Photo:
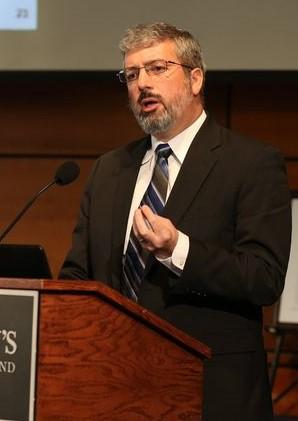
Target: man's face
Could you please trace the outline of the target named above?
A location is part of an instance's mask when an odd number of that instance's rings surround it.
[[[146,133],[153,134],[161,140],[168,140],[189,126],[198,116],[202,109],[198,96],[202,81],[202,76],[199,70],[189,70],[189,74],[185,74],[185,68],[178,65],[169,63],[168,68],[164,73],[157,75],[148,75],[144,68],[140,70],[138,78],[133,81],[128,83],[128,91],[130,106],[139,124]],[[175,44],[171,41],[165,41],[147,48],[133,50],[126,54],[125,59],[125,68],[137,68],[142,67],[156,60],[164,60],[180,63],[176,53]],[[197,74],[193,81],[192,72],[196,72]]]

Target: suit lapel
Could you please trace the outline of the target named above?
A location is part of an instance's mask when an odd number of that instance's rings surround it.
[[[218,157],[218,152],[221,146],[219,130],[219,126],[208,117],[195,137],[184,160],[163,212],[163,216],[170,219],[176,227],[180,220],[191,204],[194,198],[199,192],[202,185],[216,164]],[[146,277],[152,266],[155,260],[151,254],[146,264],[145,277]]]
[[[127,223],[132,199],[138,174],[143,157],[150,143],[150,138],[146,138],[136,144],[130,145],[126,148],[120,158],[119,166],[115,171],[116,182],[117,184],[115,191],[115,199],[112,213],[113,211],[112,242],[112,266],[113,280],[112,280],[114,288],[119,289],[120,285],[120,278],[122,275],[122,263],[120,266],[118,262],[122,262],[123,249],[125,238]]]
[[[203,183],[208,176],[218,159],[218,150],[221,145],[220,140],[218,127],[211,119],[207,119],[195,137],[191,145],[185,158],[164,210],[164,216],[170,219],[175,226],[190,206],[193,199],[198,193]]]

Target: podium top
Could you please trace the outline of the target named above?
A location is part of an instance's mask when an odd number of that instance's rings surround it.
[[[99,281],[50,280],[42,279],[41,280],[31,279],[0,278],[0,289],[38,290],[41,294],[46,294],[55,292],[59,294],[64,294],[68,293],[85,295],[92,294],[100,299],[110,303],[120,309],[131,317],[138,320],[143,323],[148,325],[153,329],[189,351],[202,357],[207,358],[211,358],[211,349],[207,346],[172,325],[136,303],[128,299],[112,288]]]

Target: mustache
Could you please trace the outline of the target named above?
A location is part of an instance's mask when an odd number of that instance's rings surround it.
[[[141,105],[142,101],[147,98],[154,98],[159,101],[162,102],[163,102],[161,95],[157,94],[154,94],[148,91],[142,91],[140,95],[139,96],[138,101],[137,101],[139,105]]]

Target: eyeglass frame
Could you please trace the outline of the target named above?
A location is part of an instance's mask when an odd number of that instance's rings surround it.
[[[150,62],[141,67],[130,67],[126,69],[121,70],[116,74],[118,77],[120,82],[124,84],[128,84],[137,80],[141,69],[145,69],[147,75],[152,76],[157,76],[161,75],[167,71],[168,69],[168,64],[172,64],[187,68],[193,71],[194,67],[181,63],[169,60],[158,59],[156,60],[150,61]],[[154,63],[161,63],[165,65],[163,70],[155,74],[151,68],[150,70],[150,66],[154,65]],[[127,69],[131,69],[135,71],[136,71],[136,75],[131,80],[127,80],[126,73]]]

